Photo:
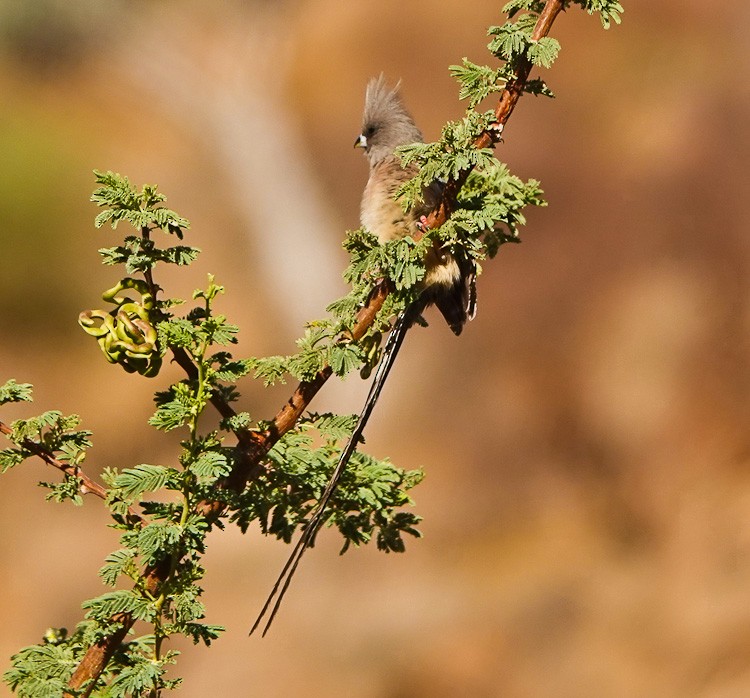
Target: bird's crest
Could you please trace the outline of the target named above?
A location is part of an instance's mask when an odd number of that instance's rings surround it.
[[[400,83],[391,89],[382,74],[378,77],[371,79],[367,86],[362,128],[363,143],[372,163],[392,153],[399,146],[423,141],[422,134],[404,105],[398,92]]]

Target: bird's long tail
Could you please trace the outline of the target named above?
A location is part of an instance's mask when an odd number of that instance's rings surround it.
[[[270,615],[264,627],[262,635],[266,635],[279,609],[285,594],[296,571],[303,554],[309,546],[325,519],[326,507],[337,487],[347,465],[358,444],[407,332],[414,319],[419,313],[417,302],[400,314],[390,334],[383,352],[382,358],[374,377],[365,403],[349,440],[342,452],[328,484],[312,515],[275,583],[271,592],[250,631],[253,634],[270,608]]]

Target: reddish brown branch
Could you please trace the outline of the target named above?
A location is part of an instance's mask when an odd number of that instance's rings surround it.
[[[312,380],[301,382],[291,397],[273,419],[273,434],[269,433],[269,438],[275,437],[275,441],[285,434],[296,422],[312,399],[332,374],[331,368],[327,366],[316,375]],[[356,323],[349,333],[352,340],[356,341],[362,338],[373,323],[386,298],[390,294],[386,283],[382,282],[375,287],[366,305],[359,311]]]
[[[255,472],[259,472],[261,461],[277,441],[292,428],[314,397],[332,375],[332,370],[328,365],[312,379],[300,383],[292,395],[272,420],[270,428],[265,431],[239,430],[235,432],[239,441],[240,460],[224,485],[228,490],[241,491]],[[474,145],[479,148],[493,148],[500,139],[502,129],[512,113],[523,91],[531,69],[531,62],[522,59],[516,68],[516,77],[508,83],[502,92],[495,112],[496,124],[477,138]],[[103,670],[112,654],[122,641],[125,632],[119,631],[88,650],[69,685],[72,688],[78,688],[90,679],[96,680]],[[386,284],[381,283],[374,290],[368,302],[359,312],[351,335],[354,340],[360,339],[372,324],[389,293]],[[427,217],[427,227],[434,228],[444,223],[455,208],[457,195],[470,173],[465,170],[457,180],[446,185],[440,205]],[[537,40],[547,35],[556,17],[563,8],[563,0],[548,0],[533,30],[532,39]],[[218,515],[226,508],[222,502],[202,502],[200,508],[204,514]],[[190,376],[194,374],[195,368],[187,355],[175,352],[175,359]],[[211,401],[223,417],[233,416],[234,410],[224,401],[216,397]],[[157,586],[167,578],[161,577],[159,570],[152,570],[152,580]]]
[[[473,143],[477,149],[493,148],[501,138],[503,129],[523,92],[532,67],[531,61],[524,57],[516,67],[516,76],[506,84],[495,110],[495,122],[492,128],[483,132]],[[462,172],[456,180],[449,182],[444,189],[442,198],[438,206],[427,218],[426,227],[432,229],[444,224],[455,208],[458,193],[466,181],[471,171],[467,169]],[[530,38],[535,41],[547,36],[556,17],[564,8],[563,0],[548,0],[535,25]]]
[[[272,428],[258,439],[264,455],[282,435],[291,428],[332,373],[330,367],[326,367],[311,380],[301,382],[291,397],[274,418]],[[501,94],[495,113],[495,123],[492,128],[483,132],[474,142],[475,148],[493,148],[500,139],[502,131],[522,94],[533,64],[527,59],[522,59],[516,68],[516,77],[508,82]],[[432,229],[445,223],[455,207],[458,193],[471,172],[465,169],[458,178],[446,186],[440,204],[427,218],[426,227]],[[350,332],[355,341],[361,338],[372,324],[389,293],[388,285],[381,283],[374,290],[367,304],[360,310],[355,327]],[[535,25],[532,35],[534,41],[547,36],[556,17],[563,8],[563,0],[548,0]]]
[[[86,698],[91,695],[96,681],[106,667],[113,654],[124,640],[134,621],[130,614],[121,614],[113,618],[113,622],[121,622],[122,626],[115,632],[91,646],[77,667],[68,684],[69,689],[79,689],[88,681],[92,681],[84,692],[76,695]],[[64,698],[72,698],[73,694],[66,692]]]
[[[90,647],[76,669],[68,684],[68,688],[80,690],[84,685],[88,685],[83,692],[75,695],[81,698],[88,698],[91,694],[99,677],[135,622],[131,613],[120,613],[111,618],[114,623],[120,623],[121,627],[111,634]],[[147,569],[144,575],[145,590],[156,597],[159,588],[168,574],[168,564],[165,560],[161,565],[154,566]],[[64,698],[73,698],[73,694],[66,692]]]
[[[70,476],[76,477],[80,483],[80,492],[83,494],[93,494],[102,499],[106,499],[107,492],[105,488],[85,474],[80,467],[65,463],[55,458],[52,453],[43,446],[28,439],[21,442],[19,446],[35,455],[51,466]],[[12,428],[0,420],[0,433],[8,436],[12,436]]]

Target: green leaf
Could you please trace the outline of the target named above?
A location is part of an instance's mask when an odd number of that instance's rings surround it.
[[[213,480],[226,475],[230,472],[231,468],[226,456],[223,453],[215,451],[209,451],[200,454],[196,461],[189,466],[189,470],[198,477]]]
[[[233,360],[230,354],[226,352],[218,352],[209,358],[212,363],[217,363],[218,365],[214,371],[214,375],[217,379],[228,382],[235,382],[249,373],[253,368],[251,359],[243,359]]]
[[[116,247],[104,248],[99,249],[98,252],[102,258],[102,263],[106,265],[113,265],[126,263],[130,256],[130,251],[126,248],[122,246],[114,246]]]
[[[167,321],[160,322],[157,327],[160,343],[165,346],[186,348],[191,346],[198,341],[197,332],[192,323],[188,320],[181,318],[173,318]]]
[[[152,221],[161,228],[165,229],[169,232],[176,232],[176,229],[186,229],[190,228],[190,222],[186,219],[180,216],[173,210],[163,207],[157,207],[152,210]],[[166,199],[163,196],[160,201]]]
[[[548,86],[545,81],[539,78],[528,79],[524,85],[524,92],[536,95],[537,96],[544,96],[554,98],[555,96],[551,89]]]
[[[28,457],[29,457],[30,453],[17,449],[8,448],[10,449],[0,450],[0,472],[4,473],[11,468],[19,464]]]
[[[132,696],[144,696],[153,688],[158,685],[165,670],[159,663],[150,661],[145,658],[141,657],[136,659],[135,665],[122,667],[113,680],[108,692],[108,698],[128,698]]]
[[[522,58],[531,40],[531,35],[536,19],[535,13],[521,15],[515,23],[509,22],[501,26],[492,26],[488,28],[487,34],[494,37],[488,45],[489,51],[498,58],[513,63]]]
[[[65,474],[62,482],[58,483],[39,482],[38,485],[44,487],[50,490],[46,497],[47,502],[51,500],[60,503],[69,500],[78,506],[82,506],[83,500],[80,491],[81,484],[80,479],[72,475]]]
[[[124,497],[128,499],[135,499],[145,492],[158,490],[175,481],[179,475],[176,470],[163,466],[143,464],[121,471],[115,479],[114,487],[121,491]]]
[[[319,432],[323,437],[335,442],[348,438],[352,432],[357,420],[357,415],[341,415],[330,413],[312,413],[300,422],[302,427],[307,422]]]
[[[405,533],[416,538],[421,538],[422,534],[416,527],[422,518],[409,512],[397,512],[391,517],[383,521],[379,527],[376,541],[378,549],[385,552],[397,552],[401,553],[405,551],[405,547],[402,534]]]
[[[158,407],[155,413],[149,420],[149,424],[163,431],[168,431],[182,426],[189,422],[193,415],[198,413],[202,407],[187,382],[185,381],[173,385],[166,391],[157,393],[156,399]]]
[[[18,383],[13,379],[9,379],[4,385],[0,386],[0,405],[8,403],[24,401],[28,402],[32,402],[32,385],[27,383],[23,384]]]
[[[455,65],[449,67],[451,75],[458,80],[460,85],[459,100],[469,99],[469,107],[472,108],[491,94],[502,90],[505,86],[507,81],[503,76],[503,69],[494,69],[484,65],[478,65],[463,57],[461,66]]]
[[[357,345],[346,343],[334,344],[330,349],[329,362],[332,369],[335,374],[342,377],[358,367],[361,361],[361,353]]]
[[[621,4],[612,0],[575,0],[579,5],[587,11],[590,15],[598,12],[604,29],[609,29],[613,21],[616,24],[621,24],[621,19],[620,15],[625,11]]]
[[[152,621],[158,613],[154,605],[134,590],[116,590],[83,602],[81,607],[87,611],[86,618],[88,619],[107,622],[112,616],[122,613],[130,613],[138,620]]]
[[[531,43],[527,51],[527,55],[532,64],[546,68],[550,68],[552,64],[557,58],[560,48],[559,42],[553,38],[549,37],[544,37],[536,41]]]
[[[128,178],[112,172],[102,172],[94,170],[97,183],[101,185],[92,194],[91,201],[105,209],[95,217],[95,227],[99,228],[109,223],[114,230],[120,221],[126,221],[139,231],[156,227],[170,234],[175,234],[178,238],[182,238],[182,230],[190,227],[189,221],[170,209],[158,205],[166,200],[165,196],[159,192],[155,185],[144,185],[139,193]]]
[[[249,429],[252,423],[252,418],[250,414],[246,412],[240,412],[221,421],[221,428],[230,431],[235,431]]]
[[[190,622],[203,617],[205,613],[205,608],[198,598],[201,591],[199,587],[192,585],[173,595],[172,602],[175,620],[179,623]]]
[[[12,668],[4,674],[3,679],[20,698],[60,698],[66,688],[67,684],[75,669],[79,659],[75,648],[65,644],[46,644],[26,647],[12,657]]]
[[[532,11],[536,13],[540,13],[544,6],[543,0],[510,0],[502,9],[502,13],[506,14],[510,17],[514,16],[518,11],[523,10]]]
[[[179,626],[180,631],[192,640],[196,644],[203,642],[206,646],[210,646],[211,642],[219,637],[221,633],[225,632],[225,627],[218,625],[212,625],[193,622],[185,622]]]
[[[203,324],[202,330],[210,340],[211,344],[222,345],[234,344],[238,341],[235,336],[239,330],[239,326],[225,322],[224,316],[218,315],[218,316],[207,318]]]
[[[137,540],[138,550],[144,561],[148,563],[165,558],[178,551],[182,535],[182,529],[178,524],[168,521],[156,521],[148,524],[139,530]]]
[[[136,552],[132,549],[120,549],[109,554],[105,559],[105,564],[99,571],[99,575],[104,583],[109,586],[114,586],[121,575],[131,576],[138,571],[134,564]]]
[[[174,246],[163,251],[162,258],[165,262],[183,266],[188,265],[194,261],[200,253],[200,249],[186,246]]]

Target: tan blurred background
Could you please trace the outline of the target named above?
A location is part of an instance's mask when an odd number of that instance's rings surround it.
[[[522,99],[497,153],[519,176],[541,179],[550,206],[530,213],[523,245],[506,247],[481,277],[479,317],[457,341],[439,320],[410,336],[368,432],[368,449],[405,467],[424,466],[428,477],[414,492],[425,538],[398,557],[363,548],[339,558],[337,536],[327,535],[308,557],[267,640],[245,636],[289,549],[273,540],[231,530],[211,535],[205,583],[208,621],[229,627],[212,649],[181,646],[182,696],[484,697],[750,696],[750,242],[747,237],[749,80],[746,33],[750,12],[745,2],[625,0],[624,24],[609,32],[576,8],[558,19],[553,32],[564,48],[548,79],[558,99]],[[172,206],[194,223],[188,240],[204,250],[194,267],[158,276],[170,295],[189,294],[212,271],[228,289],[221,308],[243,328],[238,355],[289,353],[304,321],[321,315],[327,302],[342,292],[342,231],[356,226],[367,164],[350,146],[358,132],[364,84],[381,71],[396,81],[429,140],[436,138],[443,122],[462,113],[447,66],[465,56],[484,63],[485,26],[502,21],[499,2],[371,0],[133,2],[0,1],[0,382],[11,376],[35,384],[36,404],[2,411],[4,421],[52,408],[79,413],[96,437],[87,468],[173,461],[178,435],[158,435],[146,426],[152,395],[175,371],[150,382],[110,367],[75,323],[80,309],[100,306],[99,293],[117,280],[116,270],[100,267],[96,250],[118,237],[92,228],[92,168],[117,170],[138,183],[158,182]],[[48,625],[76,625],[82,600],[103,592],[95,572],[117,543],[101,504],[91,498],[82,509],[45,503],[35,481],[56,477],[40,463],[31,462],[0,478],[0,658],[39,640]],[[313,408],[355,411],[365,387],[355,378],[326,388]],[[246,381],[240,406],[261,419],[273,415],[291,388],[267,391]]]

